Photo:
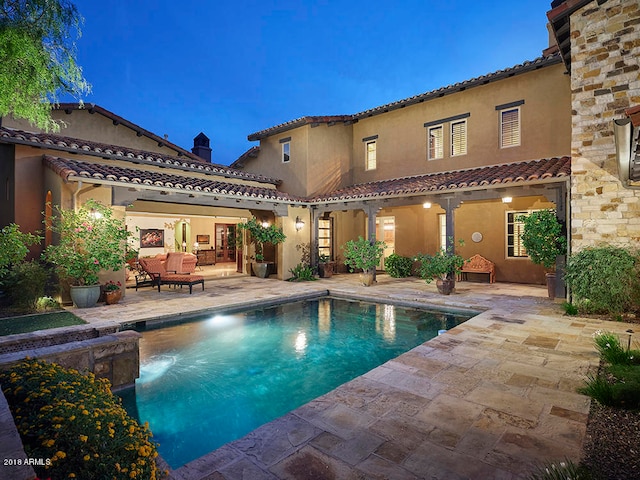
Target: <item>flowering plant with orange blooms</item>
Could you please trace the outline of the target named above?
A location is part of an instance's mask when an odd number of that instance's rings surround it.
[[[45,252],[45,258],[55,265],[61,277],[68,280],[71,285],[81,286],[98,284],[98,273],[102,270],[117,271],[125,266],[127,241],[130,235],[123,219],[114,218],[112,210],[108,207],[94,200],[90,200],[77,211],[58,209],[58,214],[53,223],[52,230],[60,235],[57,244],[48,246]]]
[[[26,360],[6,371],[0,372],[0,382],[22,440],[27,457],[45,460],[33,466],[39,478],[63,479],[113,479],[122,480],[134,478],[154,480],[160,477],[156,462],[157,451],[147,424],[141,426],[126,413],[119,398],[112,394],[108,380],[96,378],[93,374],[82,374],[75,370],[33,359]]]

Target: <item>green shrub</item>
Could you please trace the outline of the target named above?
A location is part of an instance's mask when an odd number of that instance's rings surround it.
[[[291,281],[313,281],[317,279],[314,276],[313,269],[309,265],[305,265],[301,263],[289,270],[293,277],[287,280]]]
[[[0,229],[0,283],[2,283],[3,278],[10,271],[11,267],[23,262],[28,253],[30,245],[37,244],[41,241],[41,237],[32,234],[20,232],[18,224],[10,224]]]
[[[599,353],[602,359],[610,364],[615,365],[630,364],[629,353],[622,346],[618,337],[618,336],[610,332],[601,332],[599,331],[594,334],[594,342]]]
[[[381,241],[370,241],[359,235],[358,240],[349,240],[341,247],[344,251],[345,260],[344,263],[352,272],[357,269],[367,272],[376,269],[379,264],[384,252],[385,243]]]
[[[394,253],[385,258],[385,272],[394,278],[402,278],[410,276],[412,274],[413,260],[412,258],[401,256]]]
[[[566,238],[563,234],[563,228],[557,218],[555,210],[549,209],[533,211],[531,214],[518,216],[518,220],[523,222],[524,231],[522,235],[522,242],[527,254],[533,263],[542,265],[546,269],[555,270],[556,260],[557,256],[564,255],[566,252],[567,243]]]
[[[598,375],[587,375],[586,386],[578,389],[579,393],[586,395],[594,399],[603,405],[612,405],[614,400],[613,385],[610,381],[609,383],[604,376]]]
[[[51,296],[43,296],[38,298],[36,302],[36,312],[46,312],[52,310],[59,310],[61,307],[58,301],[54,300]]]
[[[31,261],[15,264],[10,272],[5,277],[4,288],[11,306],[31,311],[35,310],[38,299],[45,295],[45,288],[49,275],[45,268],[38,261]]]
[[[617,334],[599,331],[594,334],[594,343],[604,363],[598,375],[590,375],[587,379],[586,386],[578,391],[593,398],[603,405],[629,409],[640,409],[640,351],[623,348]]]
[[[155,459],[157,452],[147,425],[141,426],[127,415],[118,398],[111,393],[108,381],[96,378],[93,374],[84,375],[74,370],[32,359],[28,359],[8,370],[0,373],[0,382],[14,418],[28,457],[48,459],[45,466],[33,466],[39,478],[64,479],[72,478],[81,479],[156,479],[158,473]]]
[[[587,248],[570,257],[567,263],[564,279],[570,288],[576,304],[580,310],[589,313],[618,313],[628,311],[639,297],[640,283],[638,276],[637,263],[638,258],[625,249],[611,246],[593,248]]]
[[[572,316],[577,315],[578,313],[578,308],[573,304],[569,302],[563,302],[562,305],[563,309],[564,309],[566,314]]]
[[[587,480],[592,478],[588,471],[583,467],[576,465],[571,460],[565,460],[565,461],[554,463],[548,463],[541,467],[533,474],[529,476],[529,480]]]
[[[640,408],[640,384],[637,380],[617,378],[610,369],[606,369],[608,375],[589,376],[585,387],[581,388],[579,392],[589,396],[603,405],[627,409],[636,409]],[[638,367],[628,367],[633,371]],[[637,377],[637,373],[634,372],[633,377]]]

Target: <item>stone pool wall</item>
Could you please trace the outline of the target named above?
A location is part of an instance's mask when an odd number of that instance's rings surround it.
[[[106,322],[98,325],[80,325],[56,328],[20,334],[11,335],[0,338],[0,355],[45,347],[90,339],[112,334],[118,331],[120,327],[117,322]]]
[[[110,323],[99,327],[89,325],[83,326],[67,327],[45,331],[9,336],[0,340],[0,369],[6,369],[28,357],[37,358],[81,371],[93,372],[96,376],[107,379],[111,382],[113,391],[132,386],[139,375],[139,344],[140,334],[133,331],[118,332],[118,324]]]
[[[99,377],[106,378],[111,382],[113,391],[131,386],[139,375],[139,344],[140,334],[133,331],[118,331],[120,325],[112,321],[98,326],[86,325],[66,327],[4,337],[0,339],[0,370],[5,370],[28,357],[36,358],[85,372],[90,371]],[[0,451],[4,452],[6,458],[23,460],[27,458],[4,395],[0,388]],[[15,480],[30,480],[36,476],[32,466],[16,464],[0,465],[0,478],[11,478]]]

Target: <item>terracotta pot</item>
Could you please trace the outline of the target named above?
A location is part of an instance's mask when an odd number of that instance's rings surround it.
[[[371,271],[365,271],[359,274],[360,282],[361,282],[363,286],[367,286],[367,287],[372,285],[374,281],[374,273]]]
[[[116,304],[120,301],[122,294],[121,288],[117,290],[107,291],[104,292],[105,303],[108,304],[106,305]]]
[[[100,296],[101,290],[101,285],[91,285],[87,286],[70,286],[70,295],[73,302],[78,308],[87,308],[95,306]]]
[[[320,278],[331,278],[333,274],[334,270],[334,264],[333,262],[330,262],[326,263],[321,263],[319,264],[318,273]]]
[[[546,273],[546,281],[547,285],[548,295],[551,300],[555,300],[556,280],[556,274],[557,273],[554,272],[550,273]]]
[[[436,285],[438,290],[440,294],[448,295],[454,290],[455,286],[455,280],[453,279],[442,279],[438,278],[437,280],[436,278]]]

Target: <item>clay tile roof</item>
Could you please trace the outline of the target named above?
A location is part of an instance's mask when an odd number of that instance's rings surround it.
[[[260,151],[260,146],[252,146],[233,162],[230,165],[231,168],[239,168],[239,169],[243,168],[247,160],[257,157]]]
[[[555,64],[560,63],[561,59],[558,53],[553,53],[546,56],[542,56],[530,61],[526,61],[518,65],[453,84],[394,102],[357,113],[353,115],[354,119],[358,119],[368,117],[429,100],[434,98],[438,98],[449,94],[465,90],[473,87],[487,84],[487,83]]]
[[[99,180],[107,180],[127,186],[136,185],[147,185],[176,190],[193,191],[198,191],[235,197],[262,198],[266,200],[296,202],[298,198],[275,189],[241,184],[234,184],[207,178],[195,177],[173,173],[169,170],[145,170],[133,168],[127,168],[106,163],[95,163],[44,155],[43,163],[66,181],[72,181],[76,179]]]
[[[499,165],[449,172],[420,175],[355,185],[315,197],[311,201],[316,203],[332,201],[340,201],[360,199],[370,199],[378,197],[391,197],[417,195],[442,192],[443,190],[464,189],[476,187],[515,184],[535,183],[545,179],[560,179],[570,177],[570,157],[553,158]]]
[[[640,105],[638,105],[625,110],[626,115],[629,117],[634,127],[640,127]]]
[[[303,125],[318,125],[322,123],[330,124],[353,121],[353,117],[350,115],[335,115],[333,116],[307,116],[286,122],[249,135],[247,140],[254,141],[293,129]]]
[[[133,149],[127,147],[110,145],[47,133],[34,133],[0,126],[0,142],[24,144],[95,156],[105,159],[121,160],[141,164],[151,164],[166,167],[170,167],[187,172],[198,172],[271,184],[276,185],[280,184],[280,180],[228,167],[207,162],[194,155],[180,157]]]

